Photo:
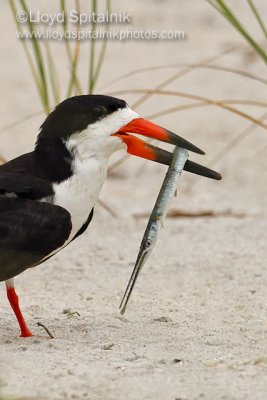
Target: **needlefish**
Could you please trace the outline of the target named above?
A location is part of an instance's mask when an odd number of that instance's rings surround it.
[[[150,217],[141,242],[140,248],[133,271],[119,307],[121,315],[125,313],[127,305],[138,276],[142,268],[149,257],[156,243],[158,236],[172,199],[176,194],[178,181],[188,157],[188,152],[185,148],[175,147],[173,153],[172,160],[165,177]]]

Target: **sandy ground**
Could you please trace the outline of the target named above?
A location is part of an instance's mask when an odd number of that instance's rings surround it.
[[[215,158],[214,168],[223,173],[223,182],[213,182],[183,174],[178,198],[173,201],[171,211],[180,210],[190,212],[213,211],[214,217],[190,218],[168,218],[155,249],[138,282],[125,317],[119,315],[118,306],[134,263],[147,218],[140,215],[150,213],[165,172],[165,167],[132,158],[115,170],[104,187],[101,196],[119,217],[114,218],[97,204],[95,216],[87,232],[66,249],[38,268],[23,273],[16,281],[23,311],[34,336],[28,339],[17,338],[18,327],[5,297],[4,284],[0,290],[0,399],[10,400],[35,399],[150,400],[169,399],[174,400],[219,399],[223,400],[267,399],[266,305],[266,257],[267,207],[266,131],[258,127],[236,147],[220,160],[218,154],[236,136],[249,126],[249,122],[224,110],[209,107],[172,114],[154,120],[162,125],[182,134],[207,151],[207,156],[201,160],[207,165]],[[198,62],[244,42],[204,1],[182,0],[120,2],[115,0],[113,9],[124,9],[132,14],[135,29],[183,29],[188,34],[185,42],[110,42],[104,67],[98,86],[99,90],[112,79],[133,69],[165,64]],[[40,109],[37,97],[6,1],[2,1],[0,17],[1,34],[0,97],[1,123],[0,129]],[[262,83],[217,71],[199,70],[181,78],[167,88],[219,99],[245,99],[266,101],[266,89]],[[43,115],[39,115],[9,130],[1,131],[1,153],[9,159],[32,148]],[[135,75],[107,87],[104,92],[131,88],[152,88],[177,70],[169,69]],[[248,50],[240,49],[213,63],[243,69],[266,78],[266,67]],[[189,100],[167,97],[154,97],[137,110],[144,116],[176,104],[187,104]],[[254,30],[255,24],[243,2],[230,2],[235,5],[240,18]],[[265,110],[258,107],[236,106],[258,118]],[[37,321],[45,324],[56,338],[49,340]],[[40,8],[52,9],[52,1],[39,1]],[[58,55],[63,77],[67,69],[62,58]],[[130,104],[138,97],[123,95]],[[264,10],[265,0],[260,0],[256,2]],[[85,58],[81,67],[86,70]]]

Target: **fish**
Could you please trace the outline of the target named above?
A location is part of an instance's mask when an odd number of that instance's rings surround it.
[[[134,268],[125,291],[119,307],[120,312],[122,315],[125,313],[127,305],[138,276],[142,268],[149,257],[155,245],[161,228],[166,217],[169,206],[172,199],[176,194],[178,181],[189,155],[186,149],[176,146],[173,151],[171,163],[168,169],[150,217],[143,236]]]

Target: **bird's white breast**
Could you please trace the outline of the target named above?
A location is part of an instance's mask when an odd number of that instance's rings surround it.
[[[65,146],[72,156],[72,176],[62,182],[57,184],[53,184],[54,194],[53,199],[42,199],[42,201],[51,201],[55,204],[65,208],[71,214],[72,230],[70,235],[63,247],[67,245],[87,220],[89,215],[97,200],[106,177],[108,160],[113,152],[126,147],[121,139],[112,135],[125,125],[139,116],[129,108],[126,107],[106,116],[106,117],[92,124],[89,124],[87,128],[72,134],[69,139],[65,142]]]
[[[86,221],[97,200],[106,177],[107,169],[107,160],[104,158],[100,158],[95,155],[85,160],[75,159],[73,167],[74,173],[70,178],[58,184],[54,184],[53,187],[55,193],[53,203],[66,209],[71,214],[72,230],[67,242],[71,240]]]

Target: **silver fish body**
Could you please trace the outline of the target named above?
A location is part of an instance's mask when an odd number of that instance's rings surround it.
[[[172,198],[176,195],[177,185],[178,181],[188,157],[188,150],[179,147],[175,147],[173,153],[172,160],[165,177],[158,196],[153,209],[141,242],[140,248],[134,268],[126,289],[120,305],[120,313],[124,314],[128,302],[140,270],[150,255],[154,247],[168,210]]]

